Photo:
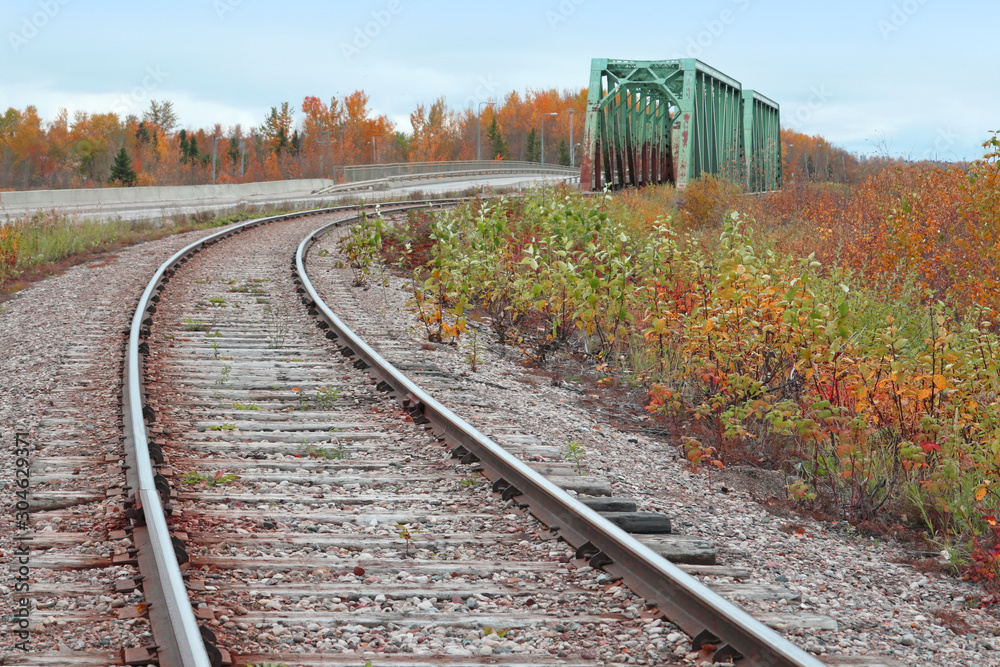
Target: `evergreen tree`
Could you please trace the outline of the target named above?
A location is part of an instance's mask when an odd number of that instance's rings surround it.
[[[187,135],[186,130],[181,129],[179,133],[180,148],[180,152],[181,156],[180,159],[181,163],[186,163],[188,159],[189,149]]]
[[[301,146],[301,139],[299,135],[297,130],[295,130],[292,137],[291,142],[291,146],[293,154],[297,154]]]
[[[541,158],[541,149],[540,142],[535,129],[531,129],[527,135],[525,157],[525,161],[530,162],[540,162]]]
[[[135,134],[136,138],[139,143],[148,143],[150,139],[150,135],[145,126],[145,122],[140,122],[137,129]]]
[[[568,144],[566,140],[561,140],[558,147],[558,164],[564,166],[570,166],[571,162]]]
[[[200,159],[200,153],[196,138],[193,134],[189,139],[187,147],[187,158],[192,162],[196,161]]]
[[[123,146],[117,154],[111,169],[111,175],[109,179],[109,183],[117,182],[122,185],[130,187],[135,185],[137,181],[137,175],[132,166],[131,158]]]
[[[242,151],[238,137],[234,134],[229,140],[229,144],[227,153],[231,165],[241,165]]]
[[[509,147],[501,132],[496,115],[494,115],[488,130],[488,135],[490,143],[491,153],[488,159],[509,159],[510,155]]]

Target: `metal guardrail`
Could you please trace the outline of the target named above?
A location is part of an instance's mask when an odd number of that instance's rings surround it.
[[[392,179],[439,177],[446,175],[456,175],[502,173],[549,173],[555,175],[579,176],[581,169],[557,165],[531,162],[500,160],[479,161],[467,161],[415,162],[409,163],[395,163],[376,165],[362,165],[341,167],[337,169],[338,182],[341,176],[343,180],[339,185],[375,180]]]
[[[696,650],[707,644],[723,645],[715,653],[713,662],[742,656],[745,664],[757,667],[822,667],[822,663],[731,603],[542,476],[437,401],[399,371],[349,329],[322,300],[309,279],[305,267],[305,256],[312,244],[331,229],[351,222],[345,219],[325,226],[310,234],[300,245],[292,266],[304,304],[317,310],[321,328],[327,329],[327,337],[338,339],[345,355],[358,358],[356,363],[378,381],[378,389],[396,394],[417,424],[428,424],[451,445],[481,463],[504,498],[518,498],[529,506],[533,514],[577,549],[578,556],[589,558],[591,564],[622,578],[634,592],[652,602],[693,639]]]

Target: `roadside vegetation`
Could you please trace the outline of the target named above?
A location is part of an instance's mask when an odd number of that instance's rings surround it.
[[[380,224],[372,237],[389,263],[403,267],[411,278],[413,308],[430,341],[458,344],[473,314],[489,325],[496,340],[540,368],[565,352],[588,357],[606,385],[630,383],[640,388],[650,418],[673,428],[692,464],[746,462],[784,471],[790,478],[789,497],[794,502],[867,527],[901,524],[922,536],[934,551],[944,550],[968,578],[996,586],[1000,576],[1000,390],[997,316],[1000,300],[1000,141],[991,137],[983,160],[962,167],[890,161],[852,185],[799,181],[769,195],[745,195],[711,177],[692,183],[683,193],[664,186],[587,199],[551,190],[521,201],[494,199],[475,202],[454,211],[411,214],[402,225]]]
[[[0,223],[0,300],[22,289],[30,282],[59,272],[71,266],[91,260],[129,245],[189,231],[219,227],[261,216],[259,211],[220,216],[205,214],[184,216],[171,221],[77,220],[50,212],[42,212],[31,216]]]
[[[215,228],[268,215],[276,215],[294,212],[280,205],[270,205],[221,216],[218,212],[187,214],[156,220],[92,220],[71,218],[52,211],[45,211],[15,219],[0,220],[0,302],[34,282],[59,273],[72,266],[92,261],[107,261],[107,255],[126,246],[196,230]],[[331,206],[364,203],[363,199],[352,196],[330,201],[317,202],[315,206]],[[426,195],[416,190],[407,196],[412,200],[421,200]],[[447,192],[436,197],[465,196],[470,192]]]

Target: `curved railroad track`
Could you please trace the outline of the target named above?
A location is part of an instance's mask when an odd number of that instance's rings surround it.
[[[357,219],[347,207],[252,221],[220,231],[178,251],[152,277],[136,309],[126,345],[122,393],[125,483],[107,495],[126,498],[126,521],[105,537],[117,544],[115,591],[129,602],[118,606],[117,622],[150,629],[128,642],[120,663],[191,666],[273,664],[301,665],[548,664],[682,664],[671,650],[687,635],[694,660],[770,666],[825,664],[722,597],[794,599],[796,594],[783,587],[738,585],[750,572],[717,564],[711,547],[702,540],[671,535],[669,517],[638,511],[629,498],[614,498],[606,481],[577,475],[546,446],[502,447],[441,404],[403,373],[437,386],[450,381],[408,338],[372,326],[377,345],[361,340],[334,312],[351,301],[328,275],[320,282],[308,273],[309,250],[320,237]],[[385,212],[455,203],[444,201],[382,205]],[[877,659],[824,660],[829,664],[899,664]],[[705,586],[698,575],[738,582]]]
[[[177,256],[176,263],[191,262],[178,271],[169,262],[150,283],[133,322],[127,385],[129,424],[138,427],[140,410],[148,425],[134,429],[137,557],[145,579],[162,582],[148,609],[164,664],[290,661],[305,664],[332,664],[344,647],[407,651],[457,657],[490,656],[507,644],[529,643],[533,663],[554,644],[562,649],[601,626],[619,626],[612,636],[631,638],[662,611],[693,638],[693,649],[715,645],[714,661],[743,656],[748,664],[819,664],[817,660],[735,607],[471,427],[420,389],[350,331],[317,295],[305,270],[306,252],[318,233],[347,221],[341,220],[307,236],[294,252],[295,289],[309,313],[292,302],[295,295],[276,267],[291,258],[289,246],[310,223],[300,219],[264,226],[245,224],[243,243],[214,245],[233,232],[216,235]],[[570,574],[565,562],[573,556],[622,578],[656,614],[627,618],[602,602],[604,588]],[[441,440],[465,463],[478,463],[492,482],[493,495],[461,493],[469,474],[442,463]],[[196,608],[190,609],[180,571],[168,557],[175,551],[185,565]],[[556,544],[538,521],[521,515],[524,506],[570,544]],[[592,661],[596,655],[556,650],[556,658]],[[604,660],[631,652],[614,645],[602,651]],[[622,525],[655,517],[614,514]],[[173,512],[169,539],[160,505]],[[359,381],[357,370],[367,370],[378,385]],[[139,375],[138,356],[148,352],[144,379]],[[552,626],[562,626],[560,642],[551,641]],[[150,454],[161,471],[143,465]],[[377,393],[391,393],[399,403],[390,403]],[[437,437],[417,427],[428,423]],[[341,364],[330,364],[339,348]],[[143,380],[151,382],[142,401]]]

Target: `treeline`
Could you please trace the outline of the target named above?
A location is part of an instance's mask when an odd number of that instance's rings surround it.
[[[944,167],[951,163],[940,160],[889,157],[887,146],[875,146],[875,156],[859,156],[834,145],[819,135],[809,136],[784,127],[781,132],[784,183],[826,182],[830,183],[859,184],[869,176],[900,165],[919,163],[932,166]]]
[[[50,189],[104,187],[112,181],[127,185],[181,185],[211,183],[233,183],[302,178],[334,178],[338,167],[360,164],[477,159],[481,139],[481,158],[541,161],[543,121],[546,163],[579,164],[579,149],[571,156],[570,125],[572,121],[574,143],[582,142],[585,118],[586,90],[560,92],[550,90],[509,93],[502,102],[486,102],[461,110],[450,109],[442,97],[428,106],[420,104],[410,115],[412,131],[401,130],[387,116],[374,113],[364,90],[326,102],[315,96],[306,97],[299,108],[287,102],[271,109],[259,127],[183,127],[171,101],[152,101],[143,114],[120,117],[114,113],[60,112],[54,120],[44,121],[32,105],[22,110],[10,108],[0,117],[0,190]]]
[[[408,132],[371,109],[369,96],[362,90],[326,101],[310,95],[297,107],[287,102],[271,109],[258,127],[183,127],[170,101],[153,101],[143,113],[122,118],[114,113],[61,112],[51,122],[42,119],[33,105],[21,110],[10,108],[0,117],[0,190],[12,190],[105,187],[111,181],[126,185],[181,185],[211,183],[233,183],[302,178],[334,178],[342,166],[381,163],[483,159],[509,159],[580,165],[587,98],[587,89],[572,91],[543,91],[511,92],[500,102],[485,101],[461,110],[450,109],[443,98],[412,110]],[[859,183],[865,176],[897,161],[887,158],[859,158],[819,137],[781,129],[784,182]]]

